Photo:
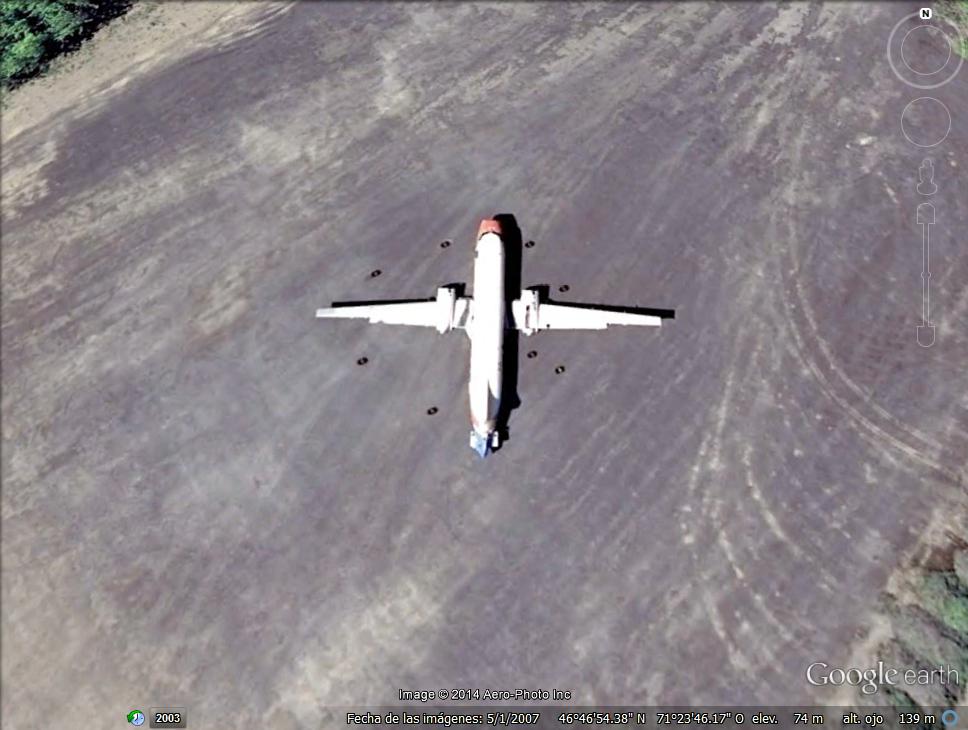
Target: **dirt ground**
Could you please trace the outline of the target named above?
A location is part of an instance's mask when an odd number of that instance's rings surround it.
[[[131,707],[185,706],[191,727],[317,728],[325,706],[396,703],[397,691],[461,687],[571,689],[580,704],[824,704],[839,697],[805,682],[810,662],[847,663],[870,633],[877,598],[902,560],[965,508],[968,441],[968,186],[968,70],[930,92],[908,86],[890,69],[885,51],[892,28],[918,6],[904,3],[459,4],[357,3],[141,5],[48,78],[14,92],[2,112],[2,308],[2,708],[5,728],[40,728],[61,717],[80,727],[115,727]],[[514,214],[525,237],[524,284],[547,284],[558,299],[675,308],[677,318],[656,332],[545,333],[523,341],[519,396],[506,447],[483,462],[467,447],[466,337],[313,319],[314,309],[336,300],[431,296],[438,284],[470,280],[473,234],[482,215]],[[918,168],[928,156],[936,169],[931,254],[934,347],[919,347],[922,239],[916,220]],[[925,150],[906,140],[900,123],[909,103],[928,94],[942,103],[953,121],[944,142]],[[941,135],[947,122],[927,109],[905,120],[917,140]],[[936,57],[931,35],[906,47],[911,63]]]

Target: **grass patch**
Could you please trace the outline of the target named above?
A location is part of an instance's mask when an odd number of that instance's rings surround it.
[[[74,50],[108,21],[126,12],[131,6],[133,0],[0,0],[0,87],[5,91],[43,72],[54,58]]]

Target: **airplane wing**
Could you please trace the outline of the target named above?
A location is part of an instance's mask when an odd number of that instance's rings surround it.
[[[512,302],[512,316],[515,328],[529,335],[541,330],[596,330],[605,329],[612,325],[641,326],[661,326],[663,317],[638,311],[633,308],[606,307],[598,305],[564,304],[553,304],[545,302],[539,302],[537,292],[526,290],[519,299]]]
[[[467,297],[450,296],[451,289],[447,289],[446,293],[441,292],[436,299],[377,302],[335,303],[332,307],[316,309],[316,318],[332,318],[365,319],[372,323],[434,327],[443,333],[452,328],[464,328],[469,320],[471,299]]]

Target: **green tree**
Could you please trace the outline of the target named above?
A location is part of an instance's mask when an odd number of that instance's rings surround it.
[[[968,58],[968,0],[943,0],[939,5],[939,13],[950,21],[959,28],[961,34],[961,38],[955,41],[956,46],[955,50],[963,57]]]
[[[104,22],[124,12],[130,5],[130,0],[0,0],[0,83],[5,88],[30,77],[42,70],[53,57],[73,48]]]

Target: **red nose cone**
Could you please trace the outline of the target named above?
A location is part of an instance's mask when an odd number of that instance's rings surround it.
[[[480,223],[477,236],[478,240],[486,233],[494,233],[501,237],[502,231],[500,223],[494,219],[483,219]]]

